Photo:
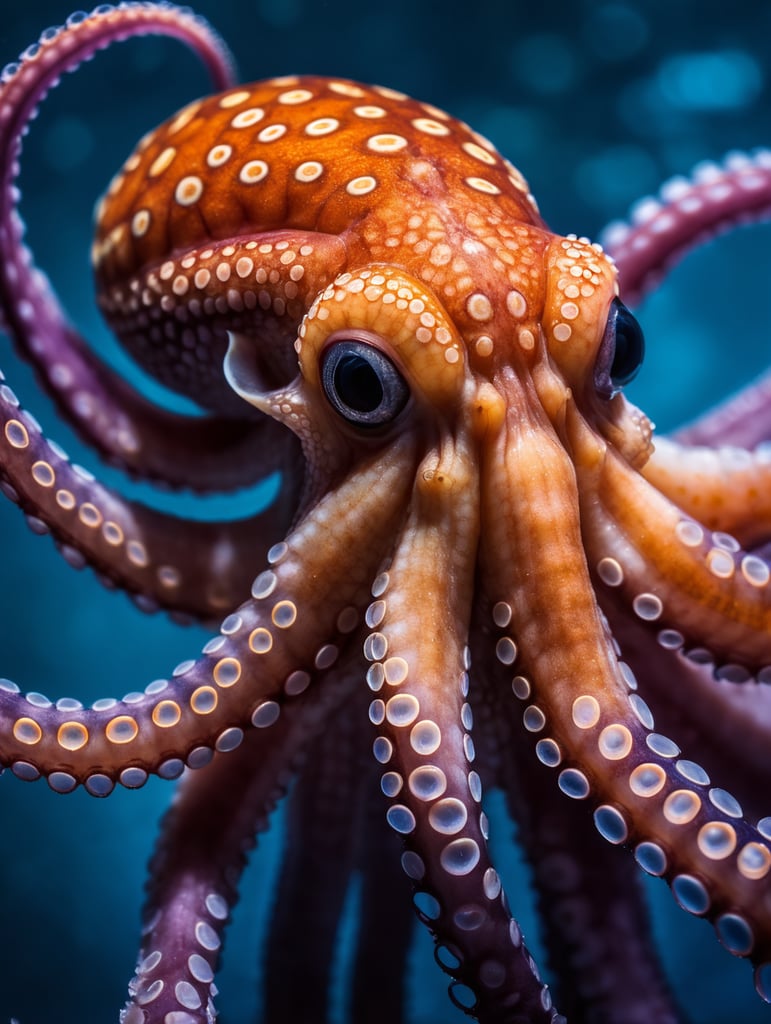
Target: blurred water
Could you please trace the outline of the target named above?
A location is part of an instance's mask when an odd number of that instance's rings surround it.
[[[387,84],[445,108],[486,134],[526,173],[548,222],[557,230],[597,236],[601,227],[666,178],[731,149],[769,144],[771,7],[755,1],[610,3],[575,0],[537,4],[481,0],[473,5],[393,0],[383,7],[318,0],[204,1],[197,5],[235,48],[243,80],[297,72],[327,73]],[[144,867],[170,787],[156,781],[140,792],[117,792],[107,801],[96,801],[79,792],[65,799],[7,777],[0,788],[0,1023],[15,1014],[23,1024],[115,1021],[133,965]],[[93,308],[88,257],[91,207],[113,172],[143,133],[208,86],[202,72],[178,44],[148,38],[113,49],[67,80],[47,103],[24,148],[24,205],[32,245],[79,326],[122,366]],[[16,509],[2,505],[0,671],[27,689],[88,700],[141,687],[199,649],[205,633],[141,615],[122,596],[106,593],[88,573],[77,574],[62,564],[49,540],[29,535]],[[648,337],[648,360],[629,394],[665,429],[693,415],[763,368],[769,357],[768,228],[738,232],[688,259],[639,313]],[[771,1021],[771,1012],[753,993],[750,970],[719,950],[708,927],[675,909],[664,885],[650,885],[660,933],[678,992],[698,1024]],[[276,839],[251,867],[227,947],[220,1006],[225,1024],[252,1020],[256,1003],[256,948],[261,926],[255,907],[266,898]],[[12,59],[48,25],[60,23],[70,13],[61,0],[33,0],[4,16],[0,31],[0,63]],[[432,966],[416,968],[415,1019],[427,1024],[461,1019],[447,1012],[444,978]],[[88,466],[95,466],[38,398],[28,372],[11,361],[2,345],[9,380],[53,435]],[[512,902],[533,936],[532,914],[523,884],[512,881]],[[495,845],[513,878],[507,835],[499,829]],[[426,938],[422,938],[422,964],[430,960]]]

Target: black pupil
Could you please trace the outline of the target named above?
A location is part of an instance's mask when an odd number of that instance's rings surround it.
[[[334,384],[340,400],[353,410],[364,413],[374,412],[382,403],[384,396],[382,384],[375,370],[367,360],[355,354],[342,356],[334,370]]]
[[[610,372],[610,377],[613,384],[618,387],[629,383],[633,378],[639,369],[644,355],[644,337],[638,322],[625,306],[616,299],[615,344],[615,349]]]

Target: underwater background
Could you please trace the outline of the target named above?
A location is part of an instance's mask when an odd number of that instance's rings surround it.
[[[670,177],[732,150],[771,144],[771,6],[755,0],[543,3],[392,0],[382,6],[353,0],[200,0],[195,8],[215,25],[235,51],[243,81],[292,73],[322,73],[388,85],[450,111],[490,138],[527,176],[547,222],[556,230],[597,238],[603,226]],[[154,779],[141,791],[118,790],[104,802],[78,791],[65,798],[7,776],[0,783],[0,1024],[104,1024],[116,1020],[135,961],[145,865],[174,785]],[[73,319],[105,357],[129,370],[94,309],[88,254],[92,205],[140,136],[209,86],[193,56],[173,41],[149,38],[114,46],[65,81],[46,102],[25,143],[22,164],[23,211],[35,257],[51,278]],[[104,590],[89,571],[77,573],[65,565],[48,538],[33,536],[17,509],[4,501],[0,510],[0,674],[51,697],[73,696],[88,701],[141,688],[199,650],[208,633],[140,613],[125,596]],[[771,352],[769,228],[737,231],[689,257],[637,312],[648,337],[647,363],[627,394],[667,431],[763,370]],[[754,994],[750,967],[720,949],[709,926],[679,911],[664,884],[647,879],[656,928],[673,985],[695,1024],[771,1022],[771,1011]],[[280,817],[252,859],[226,944],[219,1005],[223,1024],[259,1021],[257,959],[280,841]],[[68,0],[30,0],[5,7],[0,24],[0,66],[68,16]],[[448,1024],[465,1019],[446,999],[446,977],[434,965],[427,936],[421,933],[413,967],[411,1020],[417,1024]],[[62,427],[2,338],[2,366],[13,389],[74,458],[112,483],[122,485]],[[536,924],[525,875],[512,858],[508,825],[499,821],[492,835],[514,910],[537,951]],[[202,503],[161,494],[161,507],[206,515],[244,513],[228,497]],[[148,490],[131,485],[123,489],[148,501]]]

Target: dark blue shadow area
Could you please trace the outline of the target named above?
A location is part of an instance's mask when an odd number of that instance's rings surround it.
[[[475,5],[396,0],[382,6],[342,0],[204,0],[196,5],[234,48],[243,81],[291,73],[325,73],[388,85],[448,110],[488,136],[527,176],[546,220],[555,230],[597,237],[603,226],[669,177],[731,150],[771,144],[771,6],[753,0],[620,2],[557,1],[541,4],[480,0]],[[80,791],[65,798],[5,776],[0,787],[0,1024],[102,1024],[116,1020],[134,964],[145,866],[173,786],[159,782],[97,802]],[[204,73],[177,43],[149,38],[110,49],[61,85],[45,104],[25,144],[22,167],[23,209],[32,247],[77,324],[107,358],[124,368],[129,364],[105,332],[94,306],[88,257],[92,206],[139,137],[207,87]],[[64,564],[49,539],[31,535],[16,507],[0,504],[0,675],[54,698],[73,695],[84,702],[141,688],[199,651],[208,634],[139,613],[124,596],[104,591],[89,572],[76,573]],[[629,396],[667,431],[758,374],[769,362],[769,228],[736,232],[688,258],[638,312],[648,340],[648,359]],[[771,1011],[754,994],[750,967],[720,950],[710,927],[677,910],[664,884],[650,884],[657,934],[677,992],[695,1024],[771,1022]],[[219,984],[223,1024],[258,1021],[258,952],[279,844],[278,828],[262,843],[245,878]],[[0,66],[69,14],[66,0],[33,0],[1,18]],[[463,1019],[446,1001],[446,979],[433,964],[429,941],[421,935],[412,976],[415,1024],[445,1024]],[[23,402],[78,460],[102,475],[96,461],[62,428],[2,339],[2,367]],[[525,874],[515,862],[507,824],[495,815],[494,847],[510,889],[510,901],[533,946],[537,928]]]

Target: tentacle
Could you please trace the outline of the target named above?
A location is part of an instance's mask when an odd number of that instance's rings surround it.
[[[633,211],[631,224],[619,222],[609,225],[603,235],[603,242],[618,268],[621,290],[626,302],[634,304],[651,291],[673,265],[690,251],[719,233],[741,225],[767,219],[771,213],[771,154],[765,150],[750,156],[735,154],[727,159],[724,167],[706,163],[697,169],[692,180],[676,178],[663,186],[659,197],[641,201]],[[771,373],[767,372],[721,404],[675,432],[674,439],[684,445],[728,445],[749,449],[771,439]]]
[[[656,732],[652,713],[637,692],[629,668],[619,662],[597,605],[583,551],[578,492],[573,463],[548,426],[527,421],[518,407],[511,412],[498,439],[485,450],[486,486],[482,509],[527,507],[529,515],[490,515],[483,541],[494,619],[502,634],[496,646],[499,660],[511,668],[513,694],[523,704],[522,725],[536,738],[536,757],[556,772],[558,787],[570,798],[589,801],[594,807],[594,822],[601,835],[613,844],[629,843],[644,870],[666,878],[682,908],[712,921],[724,945],[737,955],[750,955],[757,964],[756,986],[767,999],[771,927],[767,908],[771,899],[771,847],[764,834],[735,815],[734,806],[708,799],[704,770],[679,756],[679,747]]]
[[[638,682],[640,695],[649,705],[659,728],[678,739],[680,745],[687,748],[691,757],[728,790],[730,799],[737,798],[746,815],[756,820],[769,812],[767,793],[771,790],[771,763],[766,755],[771,739],[771,691],[768,686],[750,681],[739,686],[727,679],[715,678],[713,665],[687,656],[671,630],[659,630],[652,636],[651,624],[644,622],[615,600],[612,588],[608,588],[598,579],[595,584],[598,599],[609,621],[611,630]],[[722,799],[726,791],[716,791],[716,800]],[[730,748],[733,754],[727,759],[724,752]]]
[[[479,601],[472,653],[475,726],[483,726],[482,751],[487,749],[496,784],[503,790],[533,874],[549,965],[556,978],[558,1003],[571,1023],[626,1021],[636,1024],[652,1021],[674,1024],[682,1019],[665,979],[653,940],[645,899],[639,883],[639,870],[630,857],[606,843],[595,830],[584,806],[566,800],[549,777],[548,769],[536,758],[530,734],[510,700],[509,668],[495,656],[495,638],[488,623],[495,623],[489,604]],[[495,614],[499,619],[505,610],[499,606]]]
[[[358,859],[361,882],[360,908],[353,974],[350,1018],[354,1021],[366,1021],[370,1024],[400,1024],[408,1017],[406,995],[410,947],[414,931],[415,919],[410,900],[410,886],[400,864],[402,849],[401,836],[383,823],[381,802],[373,792],[377,786],[378,768],[367,750],[370,770],[363,770],[366,778],[358,839]]]
[[[401,847],[398,836],[383,823],[380,801],[376,799],[377,775],[370,751],[370,732],[362,726],[366,712],[366,690],[358,690],[346,699],[345,709],[326,722],[323,734],[315,740],[291,796],[290,818],[267,952],[265,979],[267,1020],[327,1021],[329,1015],[331,988],[342,915],[355,871],[361,880],[355,956],[350,978],[351,1020],[397,1024],[403,1019],[406,963],[414,919],[410,908],[408,887],[399,863]],[[360,685],[364,672],[357,656],[349,670]],[[358,654],[361,648],[358,637],[351,644]],[[308,923],[298,933],[297,920]]]
[[[674,433],[673,439],[685,445],[705,445],[710,446],[729,445],[752,449],[771,440],[771,371],[766,371],[756,380],[747,385],[737,393]]]
[[[607,447],[575,416],[575,448],[586,553],[604,583],[616,587],[641,618],[686,635],[689,643],[706,646],[716,657],[761,671],[771,663],[771,567],[760,556],[746,553],[731,535],[711,532],[686,515],[625,462],[613,449]]]
[[[627,853],[613,848],[598,835],[583,807],[567,803],[532,755],[522,766],[529,797],[535,800],[529,826],[521,826],[520,834],[533,869],[540,916],[544,923],[544,941],[549,951],[549,963],[559,979],[557,996],[569,1022],[623,1020],[629,1024],[642,1024],[654,1020],[659,1024],[676,1024],[686,1019],[676,1005],[657,956],[650,929],[650,921],[639,878],[639,870]]]
[[[202,659],[180,665],[171,679],[152,683],[143,694],[130,694],[121,702],[103,699],[87,710],[71,699],[53,704],[34,693],[22,698],[9,683],[0,691],[0,764],[9,765],[21,778],[34,779],[43,774],[54,789],[68,791],[82,781],[94,795],[105,795],[117,780],[128,786],[141,785],[150,770],[166,777],[176,777],[185,765],[204,764],[214,750],[227,750],[238,744],[248,723],[264,714],[264,703],[280,700],[285,681],[299,669],[323,668],[336,659],[337,649],[330,638],[345,635],[356,623],[345,610],[360,604],[367,584],[398,522],[407,497],[404,466],[409,463],[411,439],[399,439],[370,459],[315,507],[285,541],[272,550],[272,566],[255,579],[252,598],[224,621],[221,635],[206,645]],[[333,555],[338,588],[330,595],[326,584]],[[361,537],[360,522],[368,522],[373,536]]]
[[[236,884],[244,866],[246,853],[260,834],[268,829],[269,814],[286,787],[289,732],[286,721],[281,721],[265,733],[250,733],[241,748],[230,755],[218,754],[205,772],[190,773],[183,779],[150,865],[151,885],[136,972],[129,985],[129,1000],[120,1015],[121,1024],[157,1024],[169,1019],[191,1024],[209,1024],[215,1017],[213,979],[219,963],[223,931],[237,897]]]
[[[361,756],[366,753],[366,737],[363,733],[365,691],[361,688],[364,671],[358,656],[353,665],[359,689],[348,699],[344,713],[336,714],[310,748],[308,768],[300,774],[291,795],[280,877],[275,896],[271,926],[267,942],[265,980],[265,1017],[272,1021],[326,1022],[329,1018],[332,975],[340,923],[354,867],[355,849],[352,839],[361,807]],[[352,645],[360,652],[358,637]],[[298,930],[297,921],[304,921],[304,927]],[[372,783],[371,772],[363,778]]]
[[[264,561],[270,547],[284,536],[298,508],[302,459],[297,439],[284,427],[274,454],[284,456],[289,475],[277,499],[265,510],[240,521],[210,522],[182,519],[127,500],[97,482],[90,473],[71,463],[59,447],[46,440],[33,418],[20,408],[9,386],[0,387],[0,476],[5,494],[25,511],[35,532],[51,532],[68,561],[78,568],[88,563],[106,581],[130,592],[145,610],[163,609],[206,619],[220,617],[247,597],[254,567]]]
[[[515,809],[519,835],[532,868],[549,965],[558,979],[557,995],[561,1007],[571,1023],[623,1021],[627,1024],[676,1024],[685,1020],[673,999],[656,953],[637,866],[626,852],[614,848],[600,837],[584,807],[566,801],[537,759],[519,721],[508,754],[510,761],[506,792],[524,791]]]
[[[454,1001],[483,1021],[553,1021],[557,1016],[503,900],[500,883],[487,852],[485,818],[480,813],[481,788],[478,775],[470,766],[474,759],[468,692],[467,637],[478,526],[478,478],[474,458],[464,438],[445,439],[436,452],[430,452],[418,470],[411,512],[388,570],[376,579],[366,621],[374,630],[365,643],[365,655],[373,662],[367,678],[375,694],[369,715],[381,732],[374,744],[375,758],[387,768],[381,786],[392,802],[386,816],[393,829],[405,836],[407,847],[402,866],[416,885],[414,901],[420,917],[436,937],[438,962],[457,979],[449,991]]]
[[[643,200],[634,208],[632,224],[618,223],[610,225],[604,232],[603,243],[618,267],[621,292],[626,303],[635,304],[655,286],[667,270],[690,250],[707,239],[738,225],[767,219],[771,213],[771,153],[761,150],[749,156],[738,153],[731,155],[722,166],[707,162],[696,168],[692,179],[675,178],[662,187],[660,197]]]
[[[753,451],[724,444],[717,448],[684,444],[664,438],[656,438],[654,453],[641,471],[645,479],[685,512],[712,530],[731,533],[746,547],[771,538],[771,446],[763,446]]]
[[[72,70],[108,43],[151,32],[177,37],[201,56],[218,88],[224,88],[234,80],[231,56],[220,39],[202,19],[173,6],[126,2],[118,8],[99,10],[85,18],[75,15],[61,30],[45,32],[39,43],[27,50],[18,63],[5,68],[0,85],[0,163],[5,169],[0,205],[0,305],[4,322],[23,355],[35,365],[43,383],[64,414],[84,438],[110,461],[137,475],[158,479],[168,484],[200,490],[231,488],[254,482],[260,475],[261,455],[276,437],[276,427],[269,423],[183,416],[167,412],[142,397],[88,349],[81,337],[69,324],[45,276],[32,263],[32,257],[22,242],[24,228],[16,212],[17,193],[14,187],[21,137],[39,102],[65,71]]]
[[[334,671],[317,674],[310,689],[284,710],[265,714],[238,750],[226,756],[218,753],[205,772],[188,773],[181,783],[149,868],[151,873],[142,944],[136,973],[129,987],[131,998],[121,1016],[121,1024],[208,1024],[214,1017],[212,981],[218,964],[224,927],[237,898],[238,880],[256,836],[267,829],[270,812],[281,799],[310,742],[327,719],[351,693],[353,675]]]

